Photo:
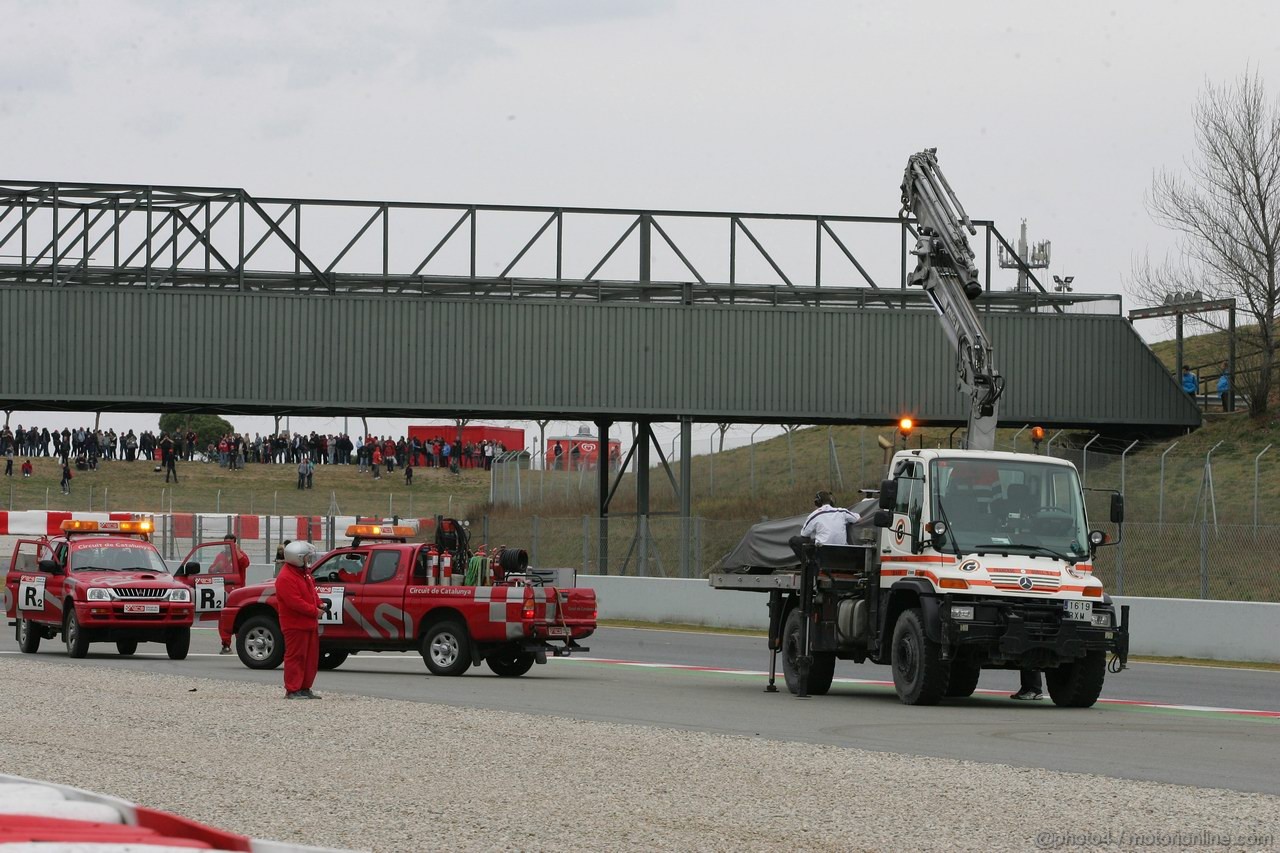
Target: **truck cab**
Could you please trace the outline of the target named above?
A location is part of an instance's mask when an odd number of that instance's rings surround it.
[[[18,643],[23,653],[36,653],[42,640],[62,636],[70,657],[84,658],[93,642],[114,642],[120,655],[134,655],[140,642],[163,642],[170,659],[185,659],[189,648],[193,614],[192,591],[170,572],[158,551],[150,541],[152,523],[149,519],[127,521],[64,520],[61,535],[17,540],[5,580],[8,617],[15,626]]]

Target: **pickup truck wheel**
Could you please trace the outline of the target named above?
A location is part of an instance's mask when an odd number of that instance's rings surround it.
[[[28,620],[19,618],[16,630],[16,636],[21,652],[30,654],[37,653],[42,638],[40,629]]]
[[[1045,671],[1046,684],[1051,698],[1055,705],[1062,707],[1087,708],[1095,704],[1101,692],[1106,673],[1106,656],[1104,651],[1092,651],[1074,662]]]
[[[801,693],[802,682],[798,663],[801,647],[801,637],[802,617],[799,609],[792,609],[785,623],[783,633],[783,669],[784,679],[790,692],[795,695]],[[836,658],[833,652],[813,652],[808,674],[807,688],[804,692],[810,695],[827,695],[833,679]]]
[[[130,656],[136,653],[138,645],[138,641],[134,640],[121,640],[116,642],[117,652],[123,656]]]
[[[900,613],[893,632],[891,648],[891,664],[896,692],[903,703],[910,705],[936,705],[947,691],[951,668],[948,662],[943,661],[939,644],[929,640],[924,630],[922,615],[919,609],[911,608]]]
[[[981,674],[980,666],[959,661],[953,661],[947,688],[944,695],[951,698],[964,698],[972,695],[975,690]]]
[[[433,674],[443,676],[457,676],[462,674],[470,667],[471,661],[470,640],[465,627],[453,621],[446,621],[435,624],[427,631],[423,639],[421,652],[427,667]]]
[[[83,658],[87,655],[89,644],[87,636],[79,624],[73,605],[69,604],[65,607],[67,611],[64,621],[63,634],[68,656],[72,658]]]
[[[172,660],[184,660],[188,654],[190,645],[191,631],[190,627],[172,630],[165,641],[167,656]]]
[[[513,650],[494,652],[485,658],[490,669],[500,677],[519,677],[528,672],[535,663],[535,654]]]
[[[349,657],[349,652],[345,650],[322,650],[319,654],[318,668],[322,670],[333,670],[339,667]]]
[[[275,616],[261,614],[249,618],[236,632],[236,645],[237,655],[245,666],[251,669],[274,669],[280,665],[284,656],[284,640],[282,631]]]

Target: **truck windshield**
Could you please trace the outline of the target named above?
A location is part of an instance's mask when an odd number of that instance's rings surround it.
[[[934,519],[948,521],[951,530],[940,550],[953,553],[1003,552],[1058,556],[1072,562],[1085,558],[1089,552],[1082,491],[1075,468],[1033,461],[990,458],[953,458],[938,459],[932,463],[931,496]]]
[[[120,571],[135,571],[161,573],[168,573],[168,569],[160,555],[151,545],[142,543],[103,542],[73,546],[70,555],[70,568],[71,572],[91,570]]]

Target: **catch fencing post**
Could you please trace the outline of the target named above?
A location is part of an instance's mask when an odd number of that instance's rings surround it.
[[[1165,472],[1165,456],[1177,446],[1179,442],[1175,441],[1161,454],[1160,469],[1160,478],[1158,524],[1158,529],[1162,534],[1163,530],[1163,516],[1164,494]]]
[[[1256,540],[1259,518],[1259,462],[1261,457],[1270,450],[1273,444],[1268,444],[1260,453],[1255,456],[1254,463],[1254,495],[1253,518],[1253,532]]]
[[[829,475],[832,479],[832,483],[838,490],[843,491],[844,485],[833,435],[831,426],[828,431],[829,457]]]
[[[582,567],[582,573],[588,573],[590,562],[590,539],[591,533],[589,516],[585,515],[582,518],[582,536],[583,542]]]
[[[1100,437],[1100,434],[1095,434],[1085,445],[1082,452],[1082,485],[1087,487],[1088,451],[1090,445]]]
[[[1217,530],[1216,499],[1213,488],[1211,456],[1224,441],[1219,441],[1206,453],[1204,473],[1202,477],[1201,491],[1206,501],[1201,509],[1199,505],[1201,519],[1200,576],[1201,600],[1208,598],[1208,547],[1207,524],[1211,503],[1214,518],[1215,534]],[[1196,501],[1199,503],[1200,494]]]
[[[756,486],[755,481],[755,468],[754,445],[754,439],[759,430],[763,428],[764,424],[760,424],[751,434],[750,439],[749,459],[750,465],[750,474],[751,490],[754,495]]]
[[[1059,437],[1060,437],[1063,431],[1059,430],[1050,438],[1046,444],[1046,448],[1045,455],[1051,457],[1052,455],[1052,446],[1054,441]]]
[[[1012,444],[1012,448],[1013,452],[1017,452],[1017,441],[1020,434],[1031,426],[1027,424],[1015,432],[1013,437]]]
[[[1123,594],[1124,586],[1124,540],[1122,537],[1117,548],[1117,594]],[[1139,441],[1135,440],[1121,453],[1121,465],[1120,488],[1121,495],[1123,496],[1125,488],[1125,461],[1127,454]]]

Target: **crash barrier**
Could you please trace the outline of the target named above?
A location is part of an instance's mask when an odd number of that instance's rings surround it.
[[[1280,663],[1280,604],[1270,603],[1131,597],[1116,597],[1117,604],[1130,606],[1131,632],[1130,654]],[[597,589],[600,619],[686,624],[761,630],[767,629],[767,595],[762,593],[714,590],[703,580],[580,575],[577,584]]]

